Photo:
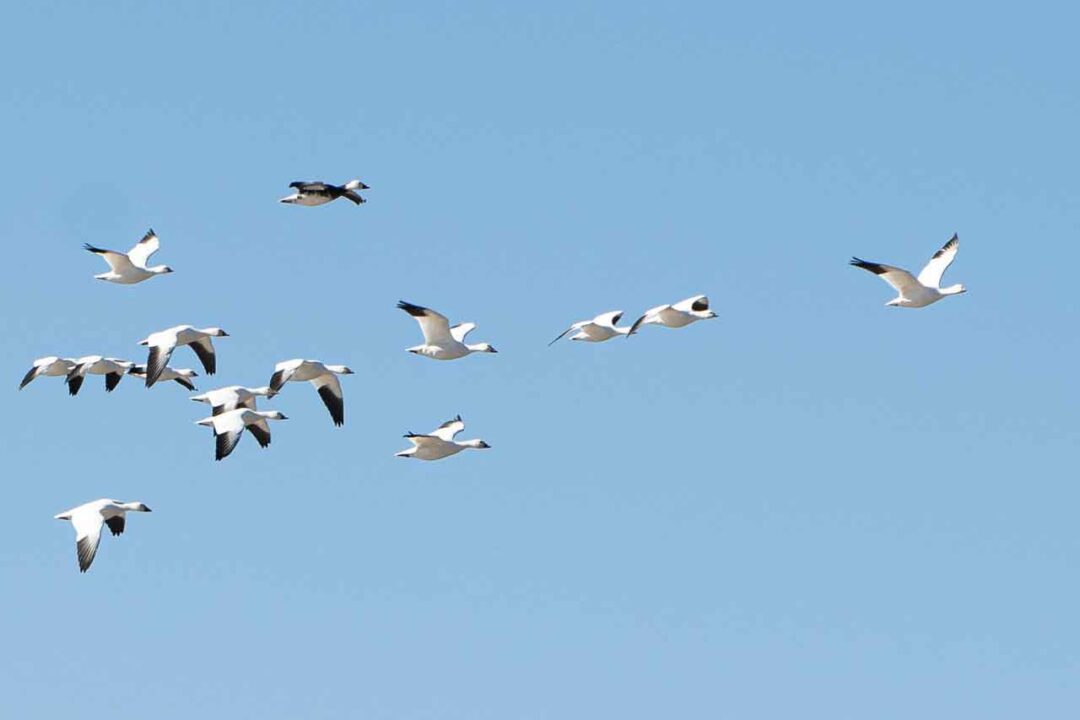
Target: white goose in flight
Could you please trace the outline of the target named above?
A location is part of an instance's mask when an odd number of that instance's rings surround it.
[[[148,259],[159,249],[160,241],[151,228],[136,245],[127,253],[103,249],[87,244],[83,244],[86,250],[102,257],[111,268],[109,272],[95,275],[94,278],[118,284],[133,284],[141,282],[157,275],[172,273],[172,269],[166,265],[147,266]]]
[[[123,503],[113,499],[99,499],[58,514],[53,518],[71,521],[76,533],[77,556],[80,572],[85,573],[93,562],[100,542],[102,525],[107,525],[114,536],[119,536],[124,532],[125,526],[126,512],[152,512],[143,502],[131,502]]]
[[[886,303],[886,306],[920,308],[931,304],[947,296],[964,293],[967,289],[961,284],[956,284],[943,288],[939,287],[943,274],[954,260],[958,251],[958,237],[955,233],[950,240],[935,253],[916,278],[909,272],[901,268],[864,261],[854,256],[849,264],[869,271],[877,275],[898,291],[898,296]]]
[[[146,365],[145,384],[148,389],[158,380],[169,360],[174,349],[179,346],[188,345],[195,352],[208,375],[213,375],[216,371],[215,351],[211,341],[211,337],[227,337],[228,333],[217,327],[197,329],[189,325],[179,325],[150,335],[137,344],[150,347]]]
[[[341,186],[334,185],[323,182],[315,182],[295,181],[288,185],[296,191],[282,199],[278,202],[289,204],[296,204],[304,206],[319,206],[330,202],[338,198],[344,197],[357,205],[363,204],[367,200],[354,191],[370,189],[367,185],[359,180],[353,179]]]
[[[105,375],[105,392],[112,392],[122,379],[125,374],[133,367],[134,363],[116,358],[105,358],[101,356],[86,356],[76,360],[66,379],[70,395],[76,397],[87,374]]]
[[[232,410],[241,409],[256,410],[256,396],[271,397],[275,394],[268,386],[249,388],[241,386],[228,386],[213,390],[191,397],[190,400],[209,404],[212,408],[212,415],[219,415]]]
[[[62,358],[55,356],[49,356],[34,360],[31,368],[24,376],[19,386],[19,391],[38,377],[47,377],[66,376],[75,365],[75,359]]]
[[[464,342],[466,336],[477,327],[475,323],[468,322],[450,326],[447,318],[434,310],[399,300],[397,307],[416,319],[424,335],[424,344],[408,348],[408,352],[440,360],[451,360],[461,358],[473,353],[498,353],[489,343],[468,344]]]
[[[398,457],[403,457],[429,461],[438,460],[458,453],[465,449],[487,449],[491,447],[485,441],[478,439],[469,440],[458,442],[454,441],[454,437],[464,429],[465,426],[460,414],[453,419],[442,424],[434,431],[427,435],[421,435],[409,432],[403,436],[412,443],[412,447],[394,454]]]
[[[353,374],[352,370],[342,365],[327,365],[315,360],[294,359],[277,363],[269,384],[270,393],[278,393],[286,382],[293,381],[299,382],[308,381],[314,386],[330,414],[335,425],[340,427],[344,422],[344,409],[342,388],[336,374]]]
[[[574,323],[548,344],[549,347],[569,333],[576,331],[569,339],[573,341],[596,342],[602,342],[621,335],[627,335],[631,332],[629,328],[615,326],[623,316],[622,310],[603,313],[590,320],[579,321]]]
[[[196,388],[191,379],[198,376],[197,372],[191,369],[176,369],[166,366],[162,371],[158,379],[160,381],[174,381],[188,390],[195,392]],[[145,365],[135,365],[127,372],[133,376],[145,378],[147,373],[147,369]]]
[[[245,429],[254,436],[262,448],[268,447],[271,441],[268,420],[287,420],[286,416],[277,411],[267,411],[263,412],[240,408],[199,420],[196,424],[213,428],[215,439],[215,460],[219,461],[231,454],[241,437]]]
[[[709,301],[706,295],[698,295],[673,304],[658,306],[649,310],[633,323],[629,331],[628,336],[636,333],[642,325],[654,324],[670,328],[680,328],[700,320],[716,318],[717,314],[709,309]]]

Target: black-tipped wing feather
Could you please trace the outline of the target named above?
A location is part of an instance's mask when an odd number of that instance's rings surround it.
[[[89,535],[77,540],[77,552],[80,572],[86,572],[91,565],[96,555],[100,538],[100,535]]]
[[[72,371],[66,378],[70,396],[75,396],[77,395],[83,383],[85,376]]]
[[[125,516],[121,515],[117,515],[106,519],[105,522],[113,536],[119,536],[124,532],[125,526]]]
[[[211,342],[208,338],[204,338],[191,343],[190,344],[191,349],[195,352],[207,374],[212,376],[216,371],[216,356]]]
[[[257,424],[247,425],[247,429],[257,441],[262,448],[265,448],[269,446],[271,442],[271,436],[270,432],[262,428]]]
[[[337,396],[329,386],[318,387],[318,393],[329,411],[335,425],[340,427],[344,422],[344,405],[343,398]]]
[[[35,378],[37,373],[37,367],[32,367],[24,376],[19,386],[19,390],[21,390]]]
[[[183,377],[177,377],[173,379],[179,384],[185,388],[191,391],[197,390],[193,383],[189,380]]]
[[[151,346],[149,350],[148,359],[146,365],[145,385],[148,389],[158,380],[172,354],[172,348],[167,349],[157,346]]]
[[[112,392],[123,378],[123,373],[107,373],[105,376],[105,388],[107,392]]]
[[[215,460],[220,461],[232,453],[244,432],[241,430],[218,434],[215,437]]]
[[[285,375],[287,371],[283,370],[279,370],[274,372],[270,380],[269,385],[271,392],[276,393],[279,391],[286,381]]]

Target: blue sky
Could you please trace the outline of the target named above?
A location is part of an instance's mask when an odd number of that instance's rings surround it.
[[[6,313],[0,374],[11,384],[2,419],[9,511],[0,531],[0,715],[43,718],[133,710],[160,718],[508,718],[1073,717],[1080,702],[1076,508],[1076,234],[1079,226],[1075,8],[1046,4],[1018,11],[921,3],[874,10],[860,3],[720,7],[711,3],[364,3],[22,4],[8,8],[0,35],[5,173],[0,180],[0,232],[13,250],[0,294]],[[301,356],[348,364],[345,428],[335,430],[311,388],[293,385],[270,405],[290,415],[263,452],[247,437],[227,461],[215,464],[202,412],[174,383],[148,391],[129,379],[107,397],[95,377],[74,400],[54,378],[14,391],[31,360],[44,354],[143,357],[138,339],[178,323],[223,326],[218,375],[198,385],[265,384],[276,361]],[[573,321],[614,309],[636,312],[705,291],[721,319],[596,346],[547,342]],[[955,231],[962,249],[945,278],[970,292],[920,311],[885,308],[890,288],[845,263],[851,255],[917,268]],[[419,339],[415,323],[393,305],[402,298],[471,322],[501,353],[439,364],[403,352]],[[156,512],[131,519],[124,538],[105,538],[91,573],[76,572],[72,530],[51,515],[101,496],[143,500]],[[80,244],[126,249],[152,225],[175,274],[128,289],[91,280],[104,266]],[[494,448],[427,465],[393,458],[405,430],[426,431],[457,413]],[[367,206],[289,207],[275,203],[293,179],[368,182]],[[173,365],[192,366],[194,355],[178,350]]]

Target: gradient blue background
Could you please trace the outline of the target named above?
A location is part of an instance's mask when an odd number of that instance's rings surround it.
[[[5,517],[0,529],[0,716],[36,718],[103,717],[416,718],[1074,718],[1080,706],[1080,606],[1076,412],[1078,175],[1077,12],[1064,3],[1011,10],[923,3],[868,10],[863,3],[740,5],[639,3],[346,3],[12,4],[2,23],[0,230],[8,253],[1,290]],[[228,461],[213,463],[211,433],[191,423],[207,414],[173,383],[147,391],[130,378],[108,397],[95,377],[71,400],[57,378],[14,389],[34,357],[99,353],[144,360],[140,337],[175,324],[222,325],[218,375],[198,385],[265,384],[276,361],[300,356],[345,363],[346,427],[335,430],[312,389],[295,384],[270,405],[289,414],[265,452],[247,437]],[[602,345],[545,344],[571,322],[613,309],[637,312],[705,291],[721,319]],[[967,284],[968,294],[917,312],[885,308],[891,289],[845,263],[851,255],[917,268],[955,231],[962,248],[945,280]],[[106,537],[91,573],[77,573],[72,529],[51,515],[100,496],[145,500],[156,512],[132,518],[124,538]],[[415,322],[393,307],[402,298],[480,325],[470,340],[492,342],[502,354],[439,364],[402,352],[420,337]],[[176,274],[128,288],[93,281],[105,264],[80,249],[83,242],[125,250],[152,225]],[[394,459],[406,430],[427,431],[457,412],[494,448],[431,464]],[[293,179],[369,182],[368,204],[301,208],[275,204]],[[192,352],[179,350],[172,364],[197,367]]]

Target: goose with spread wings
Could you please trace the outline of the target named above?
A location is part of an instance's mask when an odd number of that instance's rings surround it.
[[[127,253],[99,248],[89,244],[84,244],[84,249],[102,257],[110,267],[110,272],[94,275],[95,279],[120,284],[136,284],[157,275],[172,273],[173,269],[166,265],[147,266],[148,259],[160,248],[160,240],[151,228]]]
[[[149,351],[145,375],[145,385],[148,389],[159,379],[176,347],[186,345],[195,352],[208,376],[216,373],[216,360],[215,351],[211,341],[212,337],[227,337],[228,333],[217,327],[197,329],[189,325],[179,325],[150,335],[137,344],[149,347]]]
[[[334,185],[319,181],[310,182],[304,181],[294,181],[288,186],[294,189],[293,193],[283,198],[279,202],[287,204],[295,204],[309,207],[322,205],[343,197],[358,205],[365,203],[366,199],[359,195],[356,191],[370,189],[367,185],[359,180],[353,179],[341,186]]]
[[[58,514],[54,518],[71,522],[76,532],[77,555],[80,572],[85,573],[90,567],[96,555],[101,537],[102,525],[107,525],[113,536],[119,536],[125,531],[126,512],[152,512],[143,502],[123,502],[113,499],[99,499],[76,507]]]
[[[315,360],[294,359],[277,363],[269,384],[270,393],[278,393],[287,381],[299,382],[308,381],[314,386],[331,416],[335,426],[342,426],[344,422],[344,407],[342,387],[336,375],[345,375],[354,374],[352,370],[342,365],[327,365]]]
[[[965,285],[955,284],[942,288],[940,284],[944,273],[954,260],[958,251],[958,237],[955,233],[948,242],[935,253],[917,277],[906,270],[897,267],[865,261],[853,256],[850,264],[878,275],[898,292],[898,296],[886,303],[886,306],[919,308],[927,306],[940,300],[945,297],[966,292]]]
[[[626,327],[618,327],[617,324],[624,314],[621,310],[604,312],[590,320],[585,320],[574,323],[548,344],[549,347],[568,334],[573,332],[569,339],[573,341],[596,342],[603,342],[615,337],[629,334],[630,329]]]
[[[115,358],[105,358],[101,356],[87,356],[77,359],[66,378],[70,396],[76,396],[80,389],[87,374],[105,375],[105,392],[112,392],[123,378],[134,365],[132,362]]]
[[[75,359],[52,356],[48,356],[34,360],[30,369],[24,376],[19,386],[19,391],[38,377],[48,377],[67,376],[76,363]]]
[[[698,295],[669,305],[662,305],[650,309],[633,323],[628,332],[628,336],[636,334],[641,326],[652,324],[670,328],[680,328],[700,320],[716,318],[717,314],[709,309],[709,298],[704,295]]]
[[[232,410],[241,409],[256,410],[256,396],[271,397],[275,394],[268,386],[249,388],[241,386],[228,386],[208,391],[199,395],[192,396],[189,400],[206,403],[212,407],[212,415],[219,415]]]
[[[416,319],[424,337],[424,344],[407,348],[408,352],[439,360],[451,360],[461,358],[473,353],[498,353],[489,343],[466,344],[464,341],[467,335],[478,326],[474,323],[468,322],[450,326],[449,321],[445,316],[431,309],[403,301],[399,301],[397,307]]]
[[[268,420],[288,420],[285,415],[277,411],[256,411],[243,408],[226,412],[196,421],[198,425],[212,427],[215,439],[215,460],[219,461],[230,455],[236,446],[245,430],[254,436],[262,449],[268,447],[271,441],[271,435]]]
[[[197,372],[191,369],[178,369],[166,366],[162,371],[158,378],[159,382],[173,381],[190,391],[195,391],[196,387],[191,379],[198,376]],[[146,378],[147,373],[147,365],[136,364],[127,372],[136,377]]]
[[[465,425],[460,415],[444,423],[431,433],[424,435],[410,432],[404,435],[413,445],[407,449],[394,454],[398,457],[413,458],[420,460],[431,461],[442,459],[458,453],[466,449],[488,449],[491,445],[480,439],[467,440],[458,442],[453,439],[464,429]]]

